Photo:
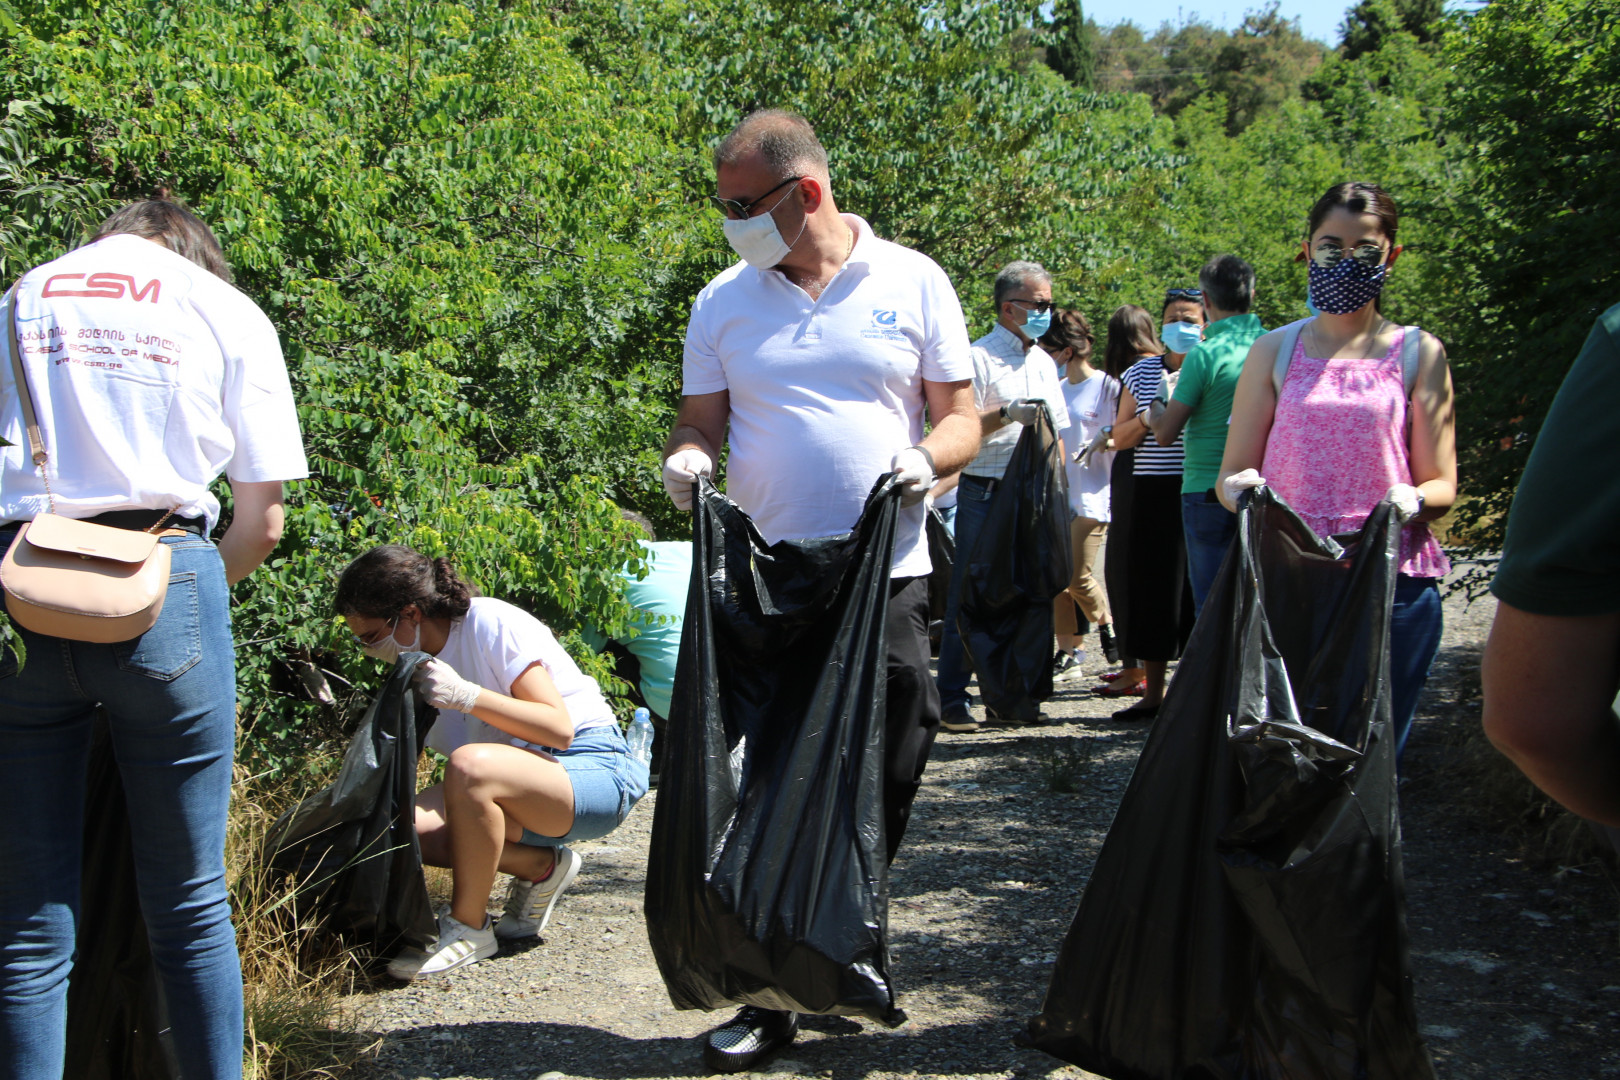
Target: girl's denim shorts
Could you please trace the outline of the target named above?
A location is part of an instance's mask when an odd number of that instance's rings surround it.
[[[565,837],[549,837],[525,829],[519,842],[531,846],[554,847],[566,843],[598,839],[610,833],[623,821],[637,801],[646,794],[649,786],[649,766],[629,756],[623,734],[616,722],[577,733],[568,749],[551,754],[567,771],[574,792],[575,814],[573,825]]]

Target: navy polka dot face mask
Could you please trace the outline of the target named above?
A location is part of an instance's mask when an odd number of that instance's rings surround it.
[[[1342,258],[1330,267],[1324,267],[1313,258],[1309,264],[1309,298],[1322,313],[1345,314],[1358,310],[1378,297],[1386,281],[1388,265],[1385,261],[1371,267],[1357,258]]]

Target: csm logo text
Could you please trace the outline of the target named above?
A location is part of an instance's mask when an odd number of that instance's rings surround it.
[[[80,297],[114,299],[123,299],[127,296],[135,301],[149,300],[154,304],[158,303],[161,287],[161,279],[152,279],[139,288],[133,276],[125,274],[99,272],[90,274],[58,274],[47,279],[41,294],[44,298],[59,297]]]

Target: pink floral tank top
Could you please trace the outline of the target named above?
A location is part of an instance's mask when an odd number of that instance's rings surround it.
[[[1260,474],[1320,536],[1357,531],[1394,483],[1412,483],[1406,439],[1407,401],[1400,353],[1406,330],[1402,327],[1385,357],[1366,359],[1318,359],[1305,355],[1303,334],[1298,338],[1278,399]],[[1434,578],[1448,574],[1451,564],[1425,523],[1410,523],[1403,528],[1400,572],[1413,577]]]

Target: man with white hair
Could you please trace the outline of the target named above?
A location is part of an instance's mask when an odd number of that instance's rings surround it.
[[[955,541],[959,557],[946,608],[938,662],[938,684],[942,708],[942,728],[961,733],[979,731],[982,725],[971,717],[967,687],[971,675],[957,623],[966,565],[988,516],[995,489],[999,486],[1023,426],[1036,421],[1041,401],[1048,405],[1055,430],[1062,432],[1070,423],[1054,360],[1035,343],[1049,329],[1053,306],[1050,274],[1038,263],[1016,260],[1002,267],[995,280],[993,298],[999,318],[995,327],[972,345],[973,389],[982,436],[978,452],[963,469],[958,488]]]
[[[922,499],[937,477],[951,475],[973,455],[978,439],[967,334],[959,302],[947,275],[929,257],[876,237],[867,222],[835,207],[826,153],[808,122],[792,113],[765,109],[741,121],[714,151],[718,188],[713,200],[725,217],[725,235],[742,260],[711,280],[694,302],[685,342],[683,400],[664,452],[664,481],[677,507],[690,510],[696,477],[711,476],[722,439],[729,441],[727,494],[749,514],[767,542],[841,534],[853,528],[876,478],[892,470],[904,486],[886,619],[888,649],[884,816],[889,859],[898,848],[939,723],[939,702],[929,671],[927,576],[930,571]],[[715,1071],[740,1071],[790,1043],[797,1031],[797,1014],[749,1006],[708,1036],[704,1060]],[[924,438],[924,408],[934,427]]]

